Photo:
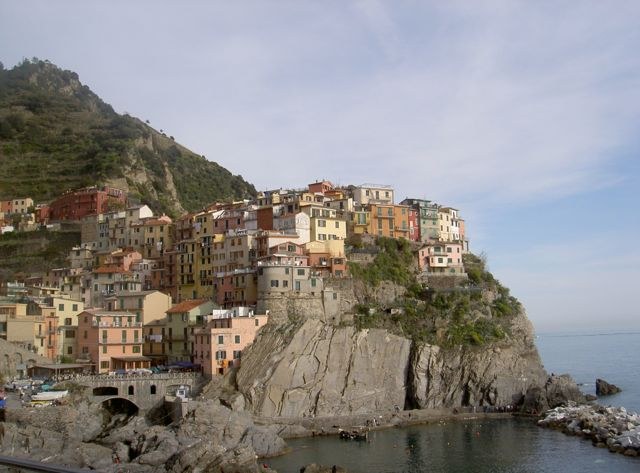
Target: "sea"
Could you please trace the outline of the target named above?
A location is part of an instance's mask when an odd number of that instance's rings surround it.
[[[590,441],[566,435],[554,430],[539,428],[532,419],[513,418],[505,419],[444,422],[426,425],[395,428],[371,432],[368,442],[345,441],[333,436],[289,440],[290,453],[263,462],[280,473],[298,473],[301,467],[311,463],[342,466],[352,473],[492,472],[513,473],[561,472],[640,473],[640,457],[632,458],[594,447]],[[539,334],[536,343],[546,369],[550,373],[571,375],[585,393],[595,394],[595,378],[601,378],[622,388],[622,393],[598,399],[602,405],[623,406],[629,411],[640,412],[640,331],[630,332],[599,331],[595,332]]]

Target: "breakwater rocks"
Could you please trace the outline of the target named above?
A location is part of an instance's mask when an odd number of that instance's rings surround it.
[[[558,429],[567,434],[581,436],[591,440],[598,447],[607,448],[611,451],[629,456],[640,456],[640,414],[627,412],[624,407],[605,407],[595,404],[593,405],[570,405],[566,407],[558,407],[546,412],[545,417],[537,422],[539,426]]]

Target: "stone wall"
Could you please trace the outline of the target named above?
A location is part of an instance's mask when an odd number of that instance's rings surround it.
[[[313,292],[304,292],[290,291],[285,293],[279,292],[262,292],[257,302],[257,313],[269,313],[269,323],[276,324],[283,324],[291,321],[313,319],[317,319],[329,324],[336,325],[353,320],[353,308],[356,302],[352,278],[324,278],[323,283],[323,289]]]
[[[26,368],[35,364],[50,364],[52,361],[4,340],[0,338],[0,374],[6,378],[10,378],[21,375],[26,375]]]

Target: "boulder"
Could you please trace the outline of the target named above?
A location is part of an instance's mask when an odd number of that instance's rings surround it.
[[[603,396],[615,394],[621,392],[621,389],[615,385],[611,384],[604,380],[597,378],[596,381],[596,394],[599,396]]]
[[[551,375],[542,386],[533,386],[527,390],[521,409],[525,413],[540,414],[547,410],[561,405],[566,404],[570,401],[580,403],[585,403],[585,398],[572,378],[568,375]]]

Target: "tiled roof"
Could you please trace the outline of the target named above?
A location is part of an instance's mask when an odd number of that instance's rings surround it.
[[[106,266],[102,266],[94,270],[93,273],[99,274],[118,273],[129,274],[130,272],[125,270],[123,267],[115,265],[108,265]]]
[[[184,301],[175,305],[165,313],[181,313],[188,312],[194,308],[199,306],[209,301],[206,299],[195,299],[191,300]]]

